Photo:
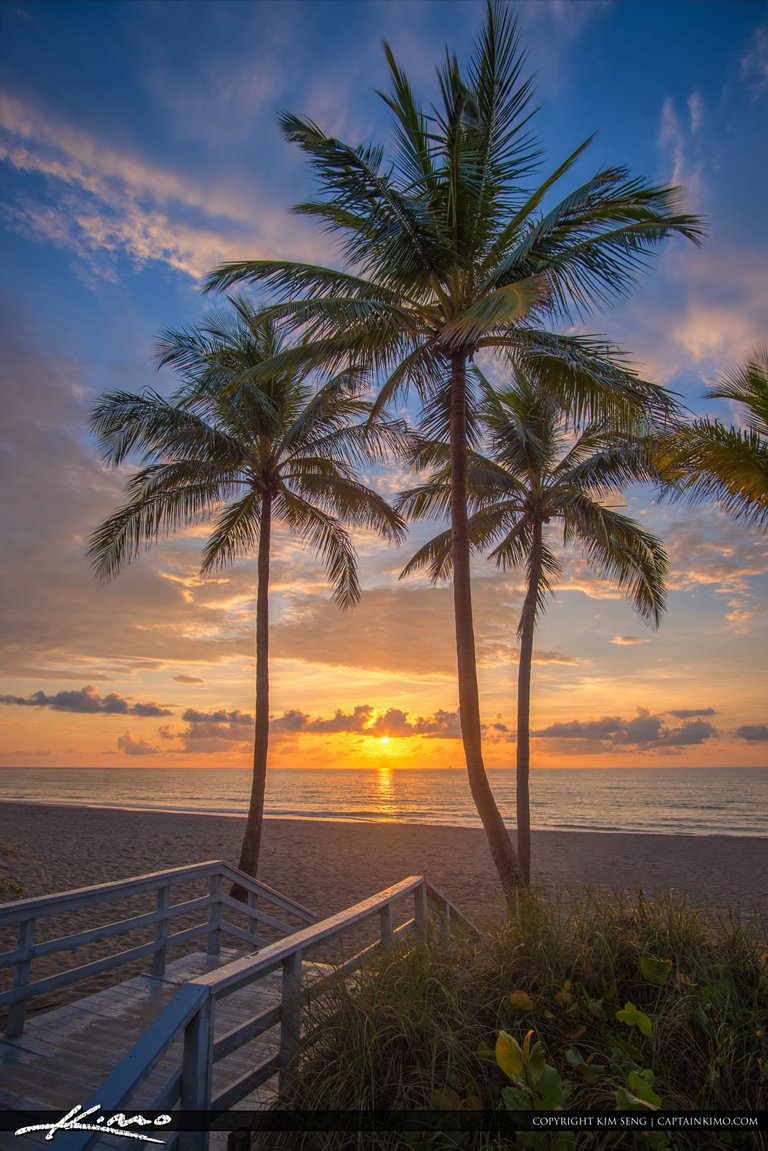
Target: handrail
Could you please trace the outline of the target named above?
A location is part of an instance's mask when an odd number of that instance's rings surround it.
[[[70,890],[52,895],[33,897],[0,904],[0,928],[12,925],[33,916],[37,918],[126,897],[161,886],[167,882],[175,884],[207,877],[214,873],[220,873],[231,882],[236,883],[310,922],[315,918],[310,910],[222,860],[210,860],[200,863],[162,870],[122,880]]]
[[[375,946],[389,948],[404,927],[413,927],[418,938],[425,940],[428,928],[427,911],[430,903],[438,910],[442,932],[454,920],[478,931],[441,893],[420,876],[412,876],[343,911],[265,947],[258,955],[237,960],[190,980],[170,1002],[86,1105],[116,1110],[129,1104],[129,1095],[141,1085],[174,1041],[184,1036],[182,1068],[164,1088],[150,1109],[169,1109],[179,1102],[184,1110],[219,1110],[231,1108],[258,1086],[278,1073],[281,1090],[290,1082],[299,1045],[303,994],[302,961],[308,947],[335,937],[369,919],[379,916],[379,941],[354,957],[351,963],[372,952]],[[279,1005],[246,1020],[219,1040],[214,1039],[215,1002],[255,982],[282,967],[282,997]],[[280,1028],[279,1052],[212,1099],[213,1065],[279,1022]],[[165,1148],[176,1146],[182,1151],[208,1151],[207,1132],[176,1132]],[[393,904],[412,894],[414,901],[414,916],[396,928],[392,915]],[[71,1142],[62,1143],[61,1151],[88,1151],[100,1134],[84,1134]],[[146,1073],[138,1077],[137,1068],[143,1063]],[[194,1004],[190,1014],[183,1009],[186,1004]],[[338,970],[349,969],[345,963]]]
[[[210,860],[203,863],[162,870],[150,874],[0,905],[0,930],[18,926],[17,947],[0,955],[0,968],[12,968],[11,988],[0,994],[0,1007],[9,1006],[6,1035],[13,1039],[23,1032],[28,1000],[139,958],[153,956],[152,975],[164,974],[167,948],[207,934],[207,951],[218,955],[223,933],[255,948],[265,944],[256,932],[259,924],[286,935],[294,932],[295,926],[265,912],[258,903],[262,902],[298,920],[302,926],[316,921],[309,909],[224,861]],[[38,943],[34,940],[36,921],[67,912],[85,910],[155,891],[157,897],[155,910]],[[33,982],[30,967],[35,959],[154,926],[154,939],[82,965],[69,968]],[[170,904],[171,888],[197,881],[209,881],[209,892],[202,897]],[[197,911],[207,912],[207,921],[171,934],[168,929],[174,920]],[[225,882],[239,885],[246,892],[247,903],[236,902],[223,892]],[[225,921],[221,913],[231,909],[247,917],[247,931]]]
[[[322,942],[360,923],[393,902],[422,888],[426,882],[422,876],[411,876],[345,910],[297,932],[262,949],[257,956],[247,956],[191,980],[197,985],[210,987],[218,999],[233,993],[254,980],[272,972],[287,958],[299,951],[305,951],[312,945]]]
[[[81,1111],[87,1111],[96,1106],[101,1111],[115,1111],[121,1107],[125,1099],[154,1069],[162,1057],[181,1033],[197,1015],[204,1001],[210,998],[209,990],[184,984],[103,1083]],[[86,1151],[104,1132],[70,1132],[57,1135],[58,1151]]]

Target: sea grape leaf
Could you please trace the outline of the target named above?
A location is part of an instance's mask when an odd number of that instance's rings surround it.
[[[537,1042],[531,1049],[526,1061],[529,1070],[535,1075],[540,1074],[546,1065],[545,1054],[541,1042]],[[524,1049],[525,1054],[525,1044]]]
[[[652,1111],[659,1110],[657,1106],[634,1094],[623,1088],[619,1088],[615,1093],[616,1109],[620,1111]]]
[[[537,1079],[537,1091],[536,1108],[543,1110],[552,1110],[564,1108],[564,1101],[563,1085],[560,1075],[553,1066],[545,1064]]]
[[[531,1102],[530,1093],[523,1088],[516,1086],[506,1086],[501,1089],[501,1094],[506,1110],[513,1111],[529,1111],[531,1108]]]
[[[640,968],[644,979],[648,982],[658,986],[664,985],[672,969],[672,960],[668,959],[661,959],[651,954],[645,954],[640,961]]]
[[[525,1062],[523,1051],[519,1043],[508,1032],[501,1030],[496,1041],[495,1053],[496,1061],[499,1066],[508,1076],[513,1077],[522,1074]]]
[[[643,1072],[631,1071],[628,1075],[628,1082],[633,1091],[636,1096],[655,1107],[661,1107],[661,1099],[659,1095],[655,1093],[651,1085],[653,1075],[652,1071],[648,1070]]]
[[[567,1061],[583,1078],[588,1083],[596,1082],[607,1071],[607,1066],[603,1064],[599,1064],[585,1061],[581,1054],[569,1048],[565,1053],[565,1057]]]
[[[649,1016],[636,1007],[631,1001],[627,1001],[623,1009],[618,1010],[615,1014],[615,1017],[618,1021],[623,1022],[629,1027],[637,1027],[642,1034],[648,1037],[652,1036],[652,1022]]]

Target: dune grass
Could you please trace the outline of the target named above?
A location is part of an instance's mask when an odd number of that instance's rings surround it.
[[[694,909],[673,894],[657,897],[588,891],[572,897],[523,899],[514,917],[495,924],[484,938],[460,936],[386,954],[351,980],[338,979],[312,1006],[295,1086],[281,1106],[292,1109],[365,1110],[565,1109],[572,1110],[756,1110],[768,1107],[765,1025],[768,1021],[768,971],[761,923],[732,914]],[[560,1139],[552,1135],[507,1135],[427,1133],[421,1136],[324,1134],[270,1135],[270,1146],[309,1149],[397,1147],[559,1147],[728,1148],[760,1145],[744,1132],[696,1131],[667,1137],[584,1133]]]

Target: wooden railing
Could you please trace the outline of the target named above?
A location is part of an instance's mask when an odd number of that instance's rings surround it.
[[[210,861],[120,881],[79,889],[48,897],[27,899],[0,906],[0,931],[17,927],[16,949],[0,954],[0,968],[11,969],[10,989],[0,994],[0,1008],[8,1006],[6,1036],[11,1039],[22,1034],[29,1001],[143,957],[152,956],[151,974],[159,976],[164,973],[168,949],[206,936],[206,952],[218,955],[223,934],[256,949],[315,921],[315,916],[307,909],[222,861]],[[141,895],[151,898],[154,892],[154,910],[35,943],[36,924],[59,915],[92,910]],[[152,939],[76,967],[69,967],[39,980],[31,980],[33,960],[139,931],[152,934]],[[204,884],[208,889],[202,896],[171,903],[173,889],[190,883]],[[203,911],[203,920],[171,934],[171,925],[182,917],[196,916]],[[238,884],[247,892],[247,903],[230,898],[224,891],[225,884]],[[245,927],[238,926],[223,917],[234,912],[245,918]]]
[[[391,947],[397,936],[411,929],[419,940],[426,939],[430,909],[435,911],[441,933],[448,934],[453,920],[476,930],[452,904],[421,877],[410,877],[343,912],[295,932],[291,936],[264,947],[258,955],[245,957],[194,979],[184,985],[87,1104],[108,1111],[137,1106],[132,1096],[150,1075],[175,1041],[184,1038],[180,1065],[147,1106],[147,1110],[228,1111],[260,1086],[277,1075],[281,1091],[290,1083],[300,1043],[302,1010],[307,990],[304,985],[302,962],[309,948],[334,939],[370,920],[376,921],[378,940],[334,967],[338,973],[353,972],[375,949]],[[282,973],[282,1002],[266,1011],[242,1020],[237,1027],[215,1040],[214,1031],[216,1002],[253,984],[279,969]],[[212,1097],[213,1065],[278,1024],[280,1029],[275,1054]],[[208,1131],[187,1131],[168,1134],[162,1151],[208,1151]],[[62,1136],[60,1151],[88,1151],[99,1138],[99,1133]],[[413,913],[397,924],[394,907],[408,897],[413,897]],[[312,993],[322,989],[322,979],[311,984]]]

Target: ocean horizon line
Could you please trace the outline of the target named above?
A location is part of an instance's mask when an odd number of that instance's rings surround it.
[[[530,773],[545,772],[586,771],[605,772],[646,771],[688,772],[715,771],[768,771],[768,763],[761,765],[681,765],[632,763],[611,765],[530,765]],[[134,772],[171,771],[252,772],[252,766],[198,765],[137,765],[133,764],[109,765],[77,765],[50,764],[42,765],[11,764],[3,766],[3,770],[22,771],[125,771]],[[302,766],[276,766],[268,768],[268,772],[302,772],[325,773],[350,772],[427,773],[466,773],[466,766],[434,767],[391,766],[382,764],[378,766],[348,766],[326,767]],[[515,772],[515,765],[502,766],[485,766],[486,773]]]

